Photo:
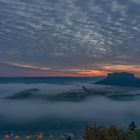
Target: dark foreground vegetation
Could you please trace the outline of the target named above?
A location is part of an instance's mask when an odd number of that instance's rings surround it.
[[[21,134],[13,131],[9,133],[7,133],[5,132],[0,134],[0,140],[4,139],[15,140],[15,139],[20,140],[26,139],[35,140],[70,140],[140,140],[140,128],[139,130],[133,121],[129,124],[128,129],[120,129],[116,127],[113,126],[111,127],[92,126],[87,126],[85,130],[81,136],[79,135],[75,135],[74,133],[68,134],[59,134],[61,135],[50,134],[48,135],[45,131],[40,133],[27,133]]]
[[[113,127],[107,127],[91,126],[87,126],[87,127],[83,135],[83,139],[86,140],[140,140],[140,129],[137,129],[136,124],[135,126],[135,122],[132,122],[129,126],[127,130],[117,129],[119,128]]]

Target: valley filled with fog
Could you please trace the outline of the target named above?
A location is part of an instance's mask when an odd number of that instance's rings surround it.
[[[120,127],[127,127],[128,123],[134,120],[140,126],[140,114],[139,110],[140,100],[140,89],[136,88],[131,88],[112,86],[95,85],[91,83],[76,83],[78,82],[63,84],[58,82],[57,84],[48,83],[36,84],[30,84],[20,83],[16,84],[14,83],[0,84],[0,114],[1,130],[3,126],[3,128],[22,127],[27,127],[41,129],[45,129],[54,131],[54,128],[57,132],[57,129],[61,131],[69,129],[71,130],[76,129],[76,131],[81,130],[89,123],[101,125],[116,125]]]

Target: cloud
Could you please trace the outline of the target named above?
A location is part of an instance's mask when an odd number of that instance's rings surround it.
[[[134,73],[139,77],[140,75],[140,66],[138,65],[116,65],[118,64],[110,65],[97,65],[89,66],[81,68],[82,67],[76,68],[58,68],[40,67],[32,65],[28,65],[15,63],[0,63],[0,76],[5,76],[3,77],[12,76],[48,76],[103,76],[108,74],[109,73],[118,71],[120,72],[124,71]]]
[[[140,1],[138,0],[131,0],[131,1],[136,3],[139,4],[140,4]]]
[[[0,0],[0,57],[1,61],[22,64],[30,65],[31,64],[38,67],[61,68],[73,68],[73,69],[81,67],[81,68],[86,67],[91,65],[116,64],[134,64],[139,65],[139,55],[140,51],[139,46],[140,42],[139,38],[140,34],[140,28],[139,24],[140,20],[139,13],[139,4],[137,0],[129,0],[125,1],[117,0],[102,0],[100,1],[96,0],[90,1],[92,0],[83,1],[85,0],[56,0],[52,2],[51,0],[43,0],[27,1],[17,0],[13,1],[9,0]]]

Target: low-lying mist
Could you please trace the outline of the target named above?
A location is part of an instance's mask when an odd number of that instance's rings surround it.
[[[81,89],[80,85],[69,85],[37,84],[33,85],[23,84],[1,84],[0,87],[0,120],[9,123],[7,122],[18,123],[25,123],[41,121],[41,120],[53,118],[59,119],[81,121],[85,121],[85,123],[91,122],[91,121],[98,124],[102,124],[115,125],[124,126],[133,120],[140,124],[140,109],[139,111],[140,101],[138,100],[122,101],[118,101],[112,100],[104,96],[97,96],[92,97],[87,100],[78,102],[53,102],[42,100],[8,100],[4,98],[5,96],[14,94],[15,93],[24,90],[34,88],[39,88],[41,93],[46,94],[58,94],[65,91],[76,90]]]

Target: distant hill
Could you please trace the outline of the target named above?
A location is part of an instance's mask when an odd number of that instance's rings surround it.
[[[6,84],[11,83],[16,84],[14,83],[19,84],[19,83],[32,84],[43,84],[47,83],[52,84],[62,84],[77,83],[92,83],[93,81],[97,81],[103,78],[104,77],[0,77],[0,84]]]
[[[106,78],[99,81],[94,84],[110,85],[122,86],[131,87],[140,87],[140,78],[134,77],[136,76],[132,73],[122,72],[114,72],[116,73],[108,74]]]
[[[28,89],[14,94],[10,96],[6,97],[6,99],[18,99],[16,100],[22,99],[20,100],[25,99],[29,99],[33,97],[37,97],[35,96],[39,97],[38,96],[39,89],[35,88],[36,89]]]
[[[45,92],[46,93],[42,93],[40,89],[36,88],[31,89],[27,89],[16,93],[13,93],[12,95],[4,97],[4,99],[11,100],[31,100],[29,101],[37,100],[49,102],[81,102],[89,99],[95,97],[100,96],[112,99],[113,100],[123,101],[134,100],[140,98],[140,96],[139,89],[135,88],[127,87],[107,86],[98,85],[98,86],[93,85],[93,87],[88,88],[84,86],[80,87],[78,88],[80,89],[75,89],[64,92],[53,94]]]

